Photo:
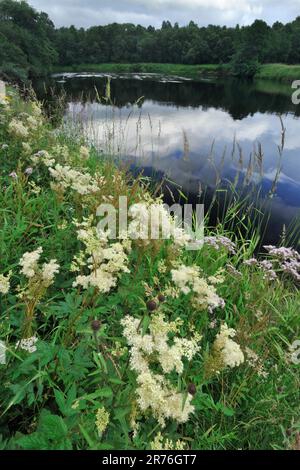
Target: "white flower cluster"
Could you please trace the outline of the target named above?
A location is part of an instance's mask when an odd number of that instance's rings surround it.
[[[207,309],[211,312],[217,308],[224,308],[225,304],[224,300],[218,296],[215,286],[211,284],[214,284],[222,282],[222,277],[210,277],[210,285],[207,280],[200,276],[200,268],[197,266],[188,266],[182,265],[177,269],[171,270],[172,279],[174,283],[185,295],[193,293],[193,302],[195,306],[201,310],[205,310]]]
[[[16,343],[16,349],[21,349],[30,353],[34,353],[37,349],[36,344],[38,342],[38,338],[34,336],[32,336],[32,337],[24,339],[22,339]]]
[[[31,158],[32,163],[35,165],[37,165],[41,163],[48,167],[52,167],[55,163],[55,159],[46,151],[45,150],[41,150],[33,155]]]
[[[5,89],[2,93],[1,80],[0,82],[0,106],[3,106],[4,108],[8,107],[9,100],[8,99],[8,98],[5,93]]]
[[[216,353],[221,356],[224,366],[227,367],[233,368],[243,363],[245,359],[242,351],[240,347],[236,342],[231,339],[236,336],[236,332],[234,329],[228,328],[227,324],[221,325],[221,331],[217,336],[213,346],[214,353]]]
[[[14,118],[11,121],[9,124],[8,129],[9,133],[19,138],[27,138],[29,135],[29,131],[27,127],[21,121]]]
[[[183,357],[191,360],[200,349],[198,343],[202,337],[195,335],[194,339],[188,340],[183,338],[175,337],[171,346],[169,346],[169,333],[173,333],[177,331],[178,327],[178,322],[166,322],[164,318],[163,314],[159,313],[152,316],[149,327],[150,333],[143,335],[139,330],[140,324],[140,320],[127,315],[121,322],[124,329],[124,335],[131,348],[130,353],[130,367],[138,374],[137,379],[138,387],[136,392],[138,397],[138,404],[142,412],[150,409],[163,427],[166,419],[173,419],[182,423],[187,421],[194,409],[191,403],[192,397],[189,393],[186,398],[183,393],[178,392],[174,386],[168,381],[164,375],[153,373],[150,366],[153,363],[160,366],[165,374],[175,371],[180,375],[183,371]]]
[[[150,449],[153,450],[185,450],[187,446],[186,445],[183,441],[179,440],[175,442],[169,439],[168,438],[164,439],[164,436],[159,432],[155,437],[153,441],[151,441],[150,445]]]
[[[40,103],[36,101],[33,101],[31,104],[31,111],[32,113],[35,117],[40,118],[42,115],[42,109]]]
[[[85,250],[81,252],[75,257],[71,267],[71,271],[81,271],[86,265],[90,272],[88,275],[81,275],[77,276],[76,280],[73,284],[74,287],[81,286],[85,289],[92,287],[97,288],[99,292],[106,293],[116,286],[118,277],[121,272],[129,273],[128,265],[128,254],[131,249],[131,243],[127,240],[110,244],[108,240],[108,233],[100,233],[96,227],[92,226],[93,218],[91,217],[86,219],[82,223],[77,224],[78,228],[77,234],[78,238],[85,246]]]
[[[29,129],[34,130],[36,130],[39,126],[39,122],[35,117],[28,115],[28,116],[26,120],[27,126],[28,124]]]
[[[81,195],[86,195],[95,193],[99,191],[99,186],[104,180],[103,176],[99,181],[94,178],[88,173],[84,173],[80,171],[72,169],[70,166],[63,166],[58,164],[53,168],[49,168],[50,174],[56,181],[55,185],[53,185],[53,189],[59,189],[61,190],[72,189]]]
[[[143,240],[144,244],[149,244],[151,240],[165,239],[164,240],[172,239],[175,245],[182,247],[186,246],[187,243],[191,241],[191,237],[182,227],[178,226],[178,222],[176,218],[171,216],[160,199],[154,201],[150,199],[143,202],[132,205],[129,210],[129,214],[132,219],[129,225],[128,233],[130,238],[138,240]]]
[[[83,160],[87,160],[89,158],[90,154],[90,149],[85,146],[81,146],[80,149],[80,156]]]
[[[55,276],[59,271],[59,266],[54,258],[48,263],[44,263],[41,268],[39,265],[39,260],[43,250],[40,246],[38,249],[33,252],[29,252],[24,254],[20,260],[19,264],[22,268],[21,273],[30,280],[31,278],[39,277],[43,282],[46,286],[50,286],[53,282]]]
[[[0,293],[5,295],[6,294],[9,292],[10,286],[10,281],[11,273],[10,273],[6,276],[0,273]]]

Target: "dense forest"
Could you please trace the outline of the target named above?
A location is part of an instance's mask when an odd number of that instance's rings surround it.
[[[0,71],[2,75],[22,79],[48,73],[53,65],[63,65],[114,63],[135,63],[144,62],[190,64],[229,64],[233,75],[250,76],[255,74],[261,63],[275,63],[300,64],[300,17],[288,24],[277,22],[271,26],[261,20],[257,20],[251,25],[242,27],[238,25],[234,28],[210,25],[201,28],[193,20],[186,26],[173,25],[168,21],[163,22],[161,28],[145,27],[140,25],[115,23],[104,26],[95,26],[86,30],[82,28],[78,29],[73,26],[56,29],[52,21],[46,13],[36,11],[24,1],[0,0]]]

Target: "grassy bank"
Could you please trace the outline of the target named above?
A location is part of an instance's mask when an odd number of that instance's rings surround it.
[[[272,80],[284,82],[292,82],[295,80],[300,80],[300,65],[273,64],[266,64],[261,67],[259,71],[256,75],[256,78],[261,79]]]
[[[145,240],[144,233],[149,212],[154,209],[161,214],[160,229],[173,222],[143,177],[135,179],[91,148],[87,148],[81,137],[53,129],[44,117],[38,102],[21,99],[16,91],[10,90],[6,98],[1,97],[0,144],[0,253],[0,378],[1,382],[0,449],[293,449],[299,446],[300,384],[296,350],[293,356],[289,346],[300,337],[299,306],[300,255],[294,250],[269,248],[262,258],[252,259],[258,237],[249,237],[251,222],[240,203],[228,209],[226,217],[237,227],[242,224],[244,236],[226,231],[222,224],[212,231],[207,228],[203,249],[194,251],[187,250],[188,236],[180,230],[167,240]],[[111,204],[118,210],[118,196],[127,196],[131,207],[129,232],[136,236],[111,240],[106,231],[98,232],[96,213],[100,203]]]
[[[170,75],[174,75],[192,78],[221,77],[230,75],[229,65],[219,65],[215,64],[199,65],[162,64],[152,63],[139,63],[137,64],[82,64],[73,66],[55,67],[53,72],[75,72],[108,73],[156,73]],[[289,83],[295,80],[300,80],[300,65],[270,64],[263,64],[255,76],[256,79],[279,81]]]

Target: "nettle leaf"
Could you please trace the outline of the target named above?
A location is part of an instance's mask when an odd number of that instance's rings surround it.
[[[23,436],[16,440],[17,445],[23,449],[28,450],[72,450],[72,444],[68,436],[68,429],[63,419],[59,416],[51,414],[48,410],[43,410],[40,415],[40,419],[37,431],[27,436]]]
[[[66,404],[66,400],[64,395],[61,391],[55,390],[54,391],[55,399],[61,413],[65,415],[67,409]]]
[[[54,390],[55,399],[60,411],[64,416],[68,417],[77,413],[76,409],[73,409],[72,407],[76,399],[77,393],[76,386],[74,383],[69,390],[66,397],[65,395],[62,391],[58,390]]]
[[[41,416],[40,426],[39,427],[39,431],[43,433],[47,438],[54,441],[58,441],[66,436],[68,432],[68,429],[63,419],[59,416],[50,414],[49,412],[45,411]]]
[[[37,352],[40,363],[40,367],[43,367],[53,361],[57,353],[58,347],[52,344],[45,342],[39,342],[38,347],[38,352]]]
[[[27,436],[23,436],[23,437],[17,440],[17,443],[22,449],[27,450],[47,450],[48,448],[48,442],[46,438],[42,435],[39,433],[34,433]]]

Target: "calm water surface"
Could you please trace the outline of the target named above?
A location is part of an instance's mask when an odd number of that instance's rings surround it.
[[[291,99],[292,90],[289,86],[261,81],[253,83],[234,80],[218,81],[196,81],[175,77],[165,77],[152,74],[109,75],[111,101],[99,100],[106,92],[108,74],[65,74],[52,77],[53,85],[66,93],[66,119],[81,122],[90,141],[106,152],[110,151],[138,167],[143,167],[148,172],[167,177],[180,185],[187,194],[197,194],[200,189],[213,193],[216,187],[234,181],[240,188],[258,186],[263,198],[270,192],[275,177],[277,184],[272,200],[266,204],[271,211],[268,241],[277,241],[283,225],[289,225],[300,213],[300,106],[293,105]],[[285,129],[285,140],[284,151],[281,158],[278,149],[282,139],[282,122]],[[44,97],[44,87],[40,84],[37,88],[39,96]]]

